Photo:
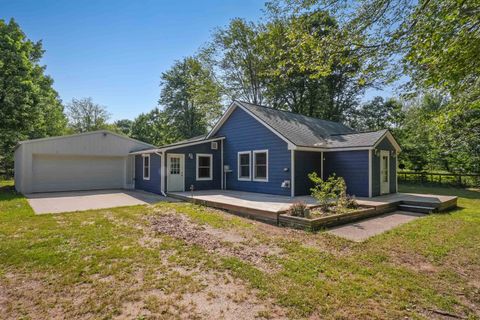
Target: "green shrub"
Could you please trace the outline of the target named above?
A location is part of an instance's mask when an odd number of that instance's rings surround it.
[[[289,214],[292,216],[302,217],[307,218],[310,216],[310,212],[307,206],[304,202],[296,202],[291,205],[289,209]]]
[[[318,176],[316,172],[311,172],[313,173],[308,174],[309,179],[313,182],[314,186],[310,189],[312,197],[316,199],[320,206],[323,211],[328,211],[331,205],[334,205],[338,208],[347,208],[347,205],[353,205],[352,201],[348,199],[346,191],[346,185],[344,180],[342,177],[338,177],[334,174],[330,176],[325,180]]]

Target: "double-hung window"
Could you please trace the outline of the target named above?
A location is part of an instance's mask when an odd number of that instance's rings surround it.
[[[197,170],[196,175],[196,180],[212,180],[213,178],[212,164],[213,160],[212,154],[197,154],[196,157]]]
[[[268,150],[257,150],[253,151],[253,180],[255,181],[268,182]]]
[[[238,180],[250,181],[251,179],[251,152],[249,151],[244,151],[242,152],[238,152]]]
[[[143,154],[143,180],[150,180],[150,156],[149,154],[145,154],[144,156]]]

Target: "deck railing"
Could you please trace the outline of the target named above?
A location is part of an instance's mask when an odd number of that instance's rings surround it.
[[[449,185],[465,187],[480,187],[480,174],[450,173],[445,173],[418,171],[398,171],[398,178],[399,182],[405,182],[418,183],[427,184],[425,183],[438,184]]]

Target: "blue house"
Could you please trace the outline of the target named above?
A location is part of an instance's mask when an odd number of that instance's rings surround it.
[[[198,137],[157,148],[153,148],[132,152],[135,157],[135,188],[165,195],[169,192],[216,189],[245,191],[288,196],[309,195],[311,184],[307,176],[311,172],[316,172],[325,179],[334,174],[345,178],[348,194],[363,197],[370,197],[397,192],[397,156],[401,149],[388,129],[372,132],[356,132],[343,124],[314,118],[239,101],[234,101],[211,131],[205,136]]]

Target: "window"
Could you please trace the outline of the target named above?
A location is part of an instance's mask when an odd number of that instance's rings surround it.
[[[256,181],[268,182],[268,150],[255,150],[257,151],[253,151],[253,161],[254,171],[253,180]]]
[[[150,156],[149,154],[145,154],[144,156],[143,154],[143,180],[150,180]]]
[[[238,180],[242,180],[249,181],[251,180],[251,152],[249,151],[246,151],[242,152],[238,152]]]
[[[212,154],[197,154],[196,157],[197,171],[196,176],[196,180],[212,180]]]
[[[170,157],[170,174],[173,175],[179,175],[180,173],[180,157],[172,157],[174,156]]]

